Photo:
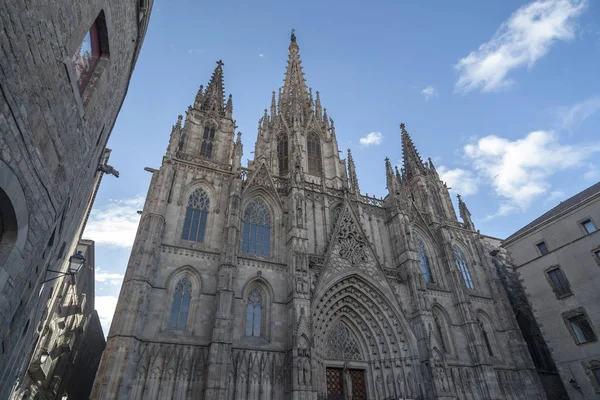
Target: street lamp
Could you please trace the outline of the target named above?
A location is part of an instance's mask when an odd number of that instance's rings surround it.
[[[45,363],[49,356],[48,352],[45,350],[41,353],[40,358],[40,363],[43,364]]]
[[[59,275],[50,279],[44,281],[41,283],[45,283],[61,277],[70,275],[72,276],[79,272],[85,262],[86,258],[81,251],[77,251],[77,253],[73,255],[69,258],[69,264],[66,272],[59,271],[50,269],[47,269],[47,271],[52,272],[59,274]]]

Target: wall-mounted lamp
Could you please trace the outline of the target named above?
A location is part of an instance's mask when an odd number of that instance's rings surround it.
[[[45,350],[41,353],[40,358],[40,363],[43,364],[45,363],[49,356],[49,353]]]
[[[41,283],[45,283],[64,276],[70,275],[74,275],[79,272],[85,261],[85,257],[81,251],[77,251],[77,253],[73,255],[69,258],[69,263],[68,267],[67,272],[58,271],[49,269],[46,271],[53,272],[59,274],[59,275],[50,279],[44,281]]]

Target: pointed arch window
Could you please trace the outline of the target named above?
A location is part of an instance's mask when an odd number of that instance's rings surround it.
[[[477,322],[479,326],[482,336],[488,352],[489,356],[494,356],[488,332],[487,333],[486,327],[482,320],[478,318]]]
[[[289,169],[288,145],[288,140],[287,135],[281,134],[278,139],[277,144],[277,150],[279,169],[279,175],[283,176],[287,174]]]
[[[435,312],[434,311],[433,316],[434,322],[437,334],[439,336],[442,348],[445,353],[448,353],[448,346],[446,343],[446,339],[444,334],[444,330],[442,326],[442,324],[440,320],[440,316]]]
[[[466,258],[463,252],[455,244],[453,247],[453,251],[456,264],[463,277],[464,282],[467,288],[474,289],[474,283],[470,273],[468,263]]]
[[[248,293],[246,315],[246,336],[262,337],[262,333],[264,310],[264,295],[258,287],[255,287]]]
[[[182,239],[199,242],[204,242],[207,218],[210,201],[207,194],[202,188],[198,188],[189,196],[182,234]]]
[[[243,222],[243,233],[242,252],[247,253],[265,256],[270,256],[270,213],[264,202],[257,198],[249,203],[245,210]]]
[[[204,130],[203,134],[201,147],[200,152],[201,156],[210,159],[212,156],[213,143],[216,129],[213,124],[206,124]]]
[[[423,274],[425,282],[430,283],[434,283],[433,275],[430,264],[430,258],[424,243],[421,237],[413,231],[413,237],[415,241],[417,249],[421,270]]]
[[[177,282],[174,293],[169,326],[172,329],[185,329],[187,322],[191,299],[192,285],[190,278],[186,276],[182,278]]]
[[[319,136],[314,132],[309,132],[307,139],[307,146],[308,166],[308,170],[310,174],[320,176],[322,169],[321,147],[320,140]]]

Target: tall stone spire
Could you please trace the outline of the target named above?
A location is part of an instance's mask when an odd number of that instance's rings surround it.
[[[350,149],[348,149],[348,168],[349,188],[350,192],[351,192],[355,194],[360,195],[360,190],[357,176],[355,166]]]
[[[294,120],[300,118],[300,122],[307,117],[311,110],[308,91],[303,72],[299,53],[299,49],[294,32],[292,32],[291,41],[289,48],[289,56],[285,76],[283,89],[279,101],[279,112],[292,124]]]
[[[231,118],[233,110],[231,109],[233,108],[232,101],[232,94],[230,94],[228,98],[228,100],[226,104],[225,111],[226,117]]]
[[[457,194],[458,201],[459,207],[459,212],[461,219],[462,219],[466,229],[473,230],[474,232],[475,228],[471,218],[471,214],[462,198],[461,198],[460,194]]]
[[[202,99],[200,109],[206,111],[214,111],[218,112],[220,116],[225,116],[224,86],[223,73],[223,62],[219,60],[210,80]]]
[[[425,167],[422,160],[413,143],[413,142],[405,128],[405,126],[402,122],[400,125],[402,142],[403,156],[403,166],[404,176],[408,179],[418,175],[422,175],[426,173]]]

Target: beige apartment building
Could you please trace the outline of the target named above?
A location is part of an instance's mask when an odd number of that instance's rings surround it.
[[[560,375],[571,399],[600,399],[600,328],[600,182],[564,201],[505,240],[502,244],[511,254],[545,341],[549,346]]]

